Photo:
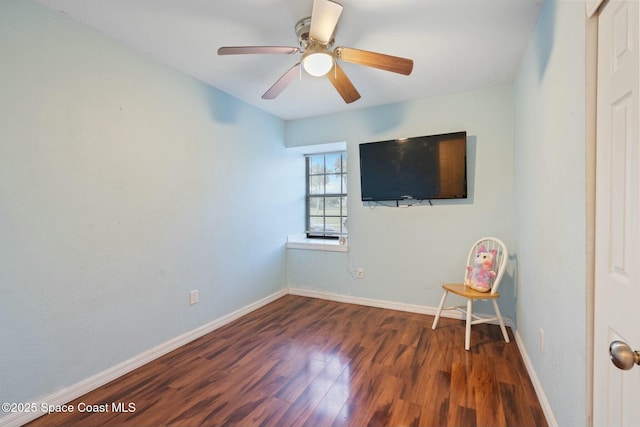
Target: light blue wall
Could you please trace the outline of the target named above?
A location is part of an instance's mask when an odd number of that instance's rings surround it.
[[[518,329],[560,425],[585,425],[585,349],[584,90],[584,5],[580,2],[548,0],[527,51],[515,87],[506,86],[285,123],[166,67],[27,1],[7,0],[0,3],[0,338],[0,401],[28,401],[64,388],[286,286],[435,307],[441,295],[440,283],[462,277],[467,248],[478,236],[501,236],[514,254],[503,285],[501,305],[505,315],[514,316],[516,283]],[[468,131],[469,200],[402,209],[381,207],[372,209],[359,201],[358,143],[459,130]],[[347,140],[349,157],[349,254],[284,249],[285,235],[302,231],[301,157],[286,151],[283,141],[290,147]],[[347,270],[347,264],[365,269],[366,279],[356,281]],[[537,353],[539,328],[544,328],[548,346],[544,354]],[[201,302],[188,305],[188,290],[198,288]]]
[[[284,146],[284,122],[153,61],[63,17],[26,1],[0,1],[0,257],[0,402],[29,402],[81,381],[168,340],[284,288],[286,281],[286,237],[297,195],[290,185],[293,158]],[[190,307],[188,292],[199,288],[200,302]]]
[[[524,57],[515,86],[515,142],[516,238],[519,264],[517,317],[519,333],[560,426],[586,426],[586,352],[591,350],[586,348],[586,255],[585,76],[585,7],[583,2],[550,0],[545,3]],[[545,331],[545,352],[540,350],[540,328]]]
[[[290,287],[405,303],[437,307],[441,296],[441,283],[463,279],[468,249],[475,240],[486,235],[501,237],[510,248],[513,243],[513,93],[511,85],[307,119],[286,122],[287,145],[291,147],[337,141],[347,141],[349,178],[348,183],[349,254],[292,249],[288,250],[287,279]],[[434,201],[434,206],[425,205],[408,208],[380,207],[372,208],[360,201],[359,160],[359,143],[404,137],[462,131],[468,132],[468,156],[469,200]],[[513,316],[513,271],[510,266],[503,283],[501,305],[505,315]],[[365,279],[356,281],[348,270],[348,263],[357,268],[365,268]]]

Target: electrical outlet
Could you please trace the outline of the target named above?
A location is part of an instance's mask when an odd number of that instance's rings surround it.
[[[197,303],[198,301],[199,296],[198,294],[198,290],[191,290],[189,294],[190,300],[190,304],[192,305]]]
[[[365,277],[365,273],[363,268],[357,268],[356,270],[356,274],[358,279],[363,279]]]

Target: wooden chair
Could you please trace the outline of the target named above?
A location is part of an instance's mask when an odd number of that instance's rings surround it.
[[[489,286],[490,290],[486,292],[480,292],[467,285],[467,280],[469,271],[465,269],[465,279],[464,283],[446,284],[441,285],[444,291],[432,327],[435,330],[443,310],[447,310],[454,309],[466,314],[465,350],[470,350],[470,340],[471,326],[477,324],[492,322],[497,320],[499,322],[505,341],[510,342],[505,325],[497,303],[499,297],[498,288],[506,268],[508,257],[507,249],[504,243],[498,239],[490,237],[479,239],[471,248],[468,255],[467,265],[472,267],[477,257],[484,256],[478,252],[481,247],[490,253],[495,250],[493,266],[491,272],[487,275],[490,279]],[[496,317],[487,318],[478,316],[473,313],[473,302],[476,300],[492,300],[495,311]],[[448,307],[444,308],[445,300],[450,292],[454,294],[467,299],[466,305]]]

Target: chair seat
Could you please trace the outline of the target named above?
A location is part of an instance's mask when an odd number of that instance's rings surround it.
[[[473,289],[469,287],[462,283],[457,283],[453,284],[443,284],[442,287],[444,290],[452,293],[469,299],[480,300],[496,299],[500,296],[498,292],[492,294],[489,292],[480,292]]]

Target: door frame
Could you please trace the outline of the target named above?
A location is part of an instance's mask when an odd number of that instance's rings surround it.
[[[597,114],[598,22],[601,1],[595,9],[589,10],[590,2],[587,0],[587,10],[585,34],[585,115],[586,139],[585,144],[586,204],[586,231],[585,235],[586,255],[586,339],[586,395],[587,427],[593,427],[593,420],[594,338],[595,296],[595,247],[596,219],[596,172]]]
[[[595,367],[594,363],[595,341],[595,290],[596,286],[595,263],[596,207],[596,183],[597,117],[598,43],[598,25],[600,13],[610,0],[586,0],[585,55],[585,101],[586,153],[585,157],[586,167],[586,297],[587,328],[586,345],[586,396],[587,426],[593,427],[594,399],[594,383]]]

